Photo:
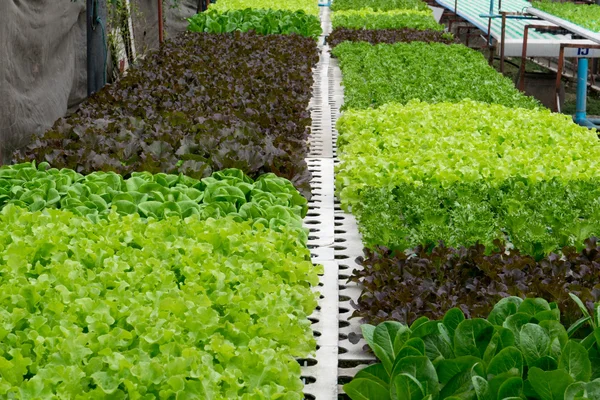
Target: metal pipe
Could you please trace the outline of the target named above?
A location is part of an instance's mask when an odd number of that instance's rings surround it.
[[[502,11],[502,19],[501,36],[500,67],[500,71],[503,75],[504,71],[504,60],[505,48],[506,26],[506,13]]]
[[[524,83],[525,76],[526,58],[527,54],[528,34],[530,25],[526,25],[524,29],[523,45],[522,48],[521,65],[519,71],[519,89],[521,92],[525,92],[525,81]]]
[[[576,107],[575,122],[579,123],[584,120],[587,120],[586,109],[587,111],[587,89],[588,67],[588,58],[582,58],[578,60],[577,90]]]
[[[163,34],[163,7],[162,0],[158,0],[158,19],[159,39],[159,44],[162,44],[164,39]]]
[[[556,89],[555,102],[556,102],[554,111],[560,112],[560,102],[559,95],[561,86],[563,67],[564,69],[564,54],[565,46],[563,42],[560,47],[559,57],[558,61],[557,72]]]
[[[467,31],[466,40],[466,46],[469,47],[469,43],[471,34],[471,27],[468,27]]]

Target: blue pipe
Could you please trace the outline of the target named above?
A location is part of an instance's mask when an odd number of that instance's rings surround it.
[[[587,120],[586,110],[587,106],[586,102],[587,98],[587,85],[588,63],[588,58],[580,58],[578,62],[577,90],[576,107],[575,122],[579,124],[582,122]]]

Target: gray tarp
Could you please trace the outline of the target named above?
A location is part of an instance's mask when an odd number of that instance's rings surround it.
[[[85,0],[0,0],[0,161],[8,162],[12,151],[29,143],[32,135],[44,132],[59,118],[65,114],[68,108],[81,102],[86,97],[86,45]],[[138,52],[155,48],[158,43],[157,0],[132,0],[132,16],[136,46]],[[197,0],[178,0],[176,9],[169,6],[170,1],[164,1],[166,39],[185,30],[187,23],[184,19],[196,13]]]

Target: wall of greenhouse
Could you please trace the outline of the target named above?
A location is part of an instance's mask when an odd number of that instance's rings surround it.
[[[86,0],[7,0],[0,2],[0,108],[0,161],[9,162],[12,151],[28,144],[34,135],[43,133],[59,118],[86,98],[87,94],[86,39]],[[158,45],[158,21],[157,2],[153,0],[132,0],[130,6],[131,23],[136,53],[138,57]],[[164,8],[165,37],[169,38],[185,30],[187,26],[186,18],[195,14],[198,6],[198,0],[175,0]],[[114,35],[120,36],[118,31],[112,29],[109,15],[107,36]],[[109,54],[108,68],[112,65]]]

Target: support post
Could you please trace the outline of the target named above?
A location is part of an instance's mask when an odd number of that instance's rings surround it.
[[[106,39],[106,5],[104,1],[94,0],[86,0],[87,45],[87,94],[89,96],[98,91],[105,85],[107,48]]]
[[[505,48],[506,26],[506,12],[501,12],[502,14],[501,38],[500,65],[500,71],[503,75],[504,73],[504,62]]]
[[[578,61],[577,88],[576,109],[575,122],[579,123],[587,119],[587,90],[588,68],[588,58],[580,58]]]
[[[159,44],[163,44],[163,31],[164,33],[163,26],[163,7],[162,0],[157,0],[158,4],[158,19],[159,39]]]
[[[554,112],[561,112],[560,107],[560,101],[559,96],[561,84],[564,65],[564,55],[565,47],[564,43],[561,43],[558,62],[557,71],[557,77],[555,89],[556,89],[556,97],[555,95],[556,103]]]
[[[522,50],[521,63],[519,71],[519,89],[521,92],[525,92],[525,81],[524,83],[525,75],[527,54],[528,34],[530,26],[528,25],[524,27],[524,34]]]

